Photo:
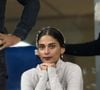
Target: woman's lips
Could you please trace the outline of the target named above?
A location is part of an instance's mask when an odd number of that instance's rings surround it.
[[[53,57],[43,57],[44,60],[49,60]]]

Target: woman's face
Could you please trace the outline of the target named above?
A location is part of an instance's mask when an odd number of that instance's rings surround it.
[[[38,54],[40,58],[42,61],[42,62],[47,63],[56,63],[57,62],[61,55],[62,54],[64,53],[65,49],[61,47],[60,46],[59,42],[54,38],[52,36],[48,35],[43,35],[45,36],[42,36],[38,42]]]

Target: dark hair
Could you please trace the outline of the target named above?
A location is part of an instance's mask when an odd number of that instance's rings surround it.
[[[38,45],[38,42],[42,36],[47,35],[49,35],[56,39],[59,43],[61,47],[65,47],[64,42],[64,38],[61,32],[56,28],[48,26],[49,27],[46,27],[39,31],[36,38],[36,42]]]

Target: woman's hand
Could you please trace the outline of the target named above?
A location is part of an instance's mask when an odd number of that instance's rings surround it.
[[[47,63],[44,63],[40,64],[40,69],[43,70],[47,70],[48,68],[48,67]]]
[[[56,67],[56,64],[54,63],[44,63],[40,64],[41,71],[42,70],[48,70],[49,67]]]
[[[48,67],[56,67],[56,64],[54,63],[48,63]]]

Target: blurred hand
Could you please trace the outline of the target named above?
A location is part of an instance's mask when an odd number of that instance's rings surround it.
[[[41,71],[42,70],[48,70],[49,67],[56,67],[56,64],[54,63],[44,63],[40,64]]]
[[[20,41],[22,40],[18,37],[14,35],[8,34],[1,34],[0,32],[0,50],[4,49],[5,48],[13,45],[19,42]]]
[[[44,63],[40,64],[40,69],[43,70],[47,70],[48,68],[48,67],[47,63]]]
[[[56,67],[56,64],[54,63],[48,63],[48,67]]]

